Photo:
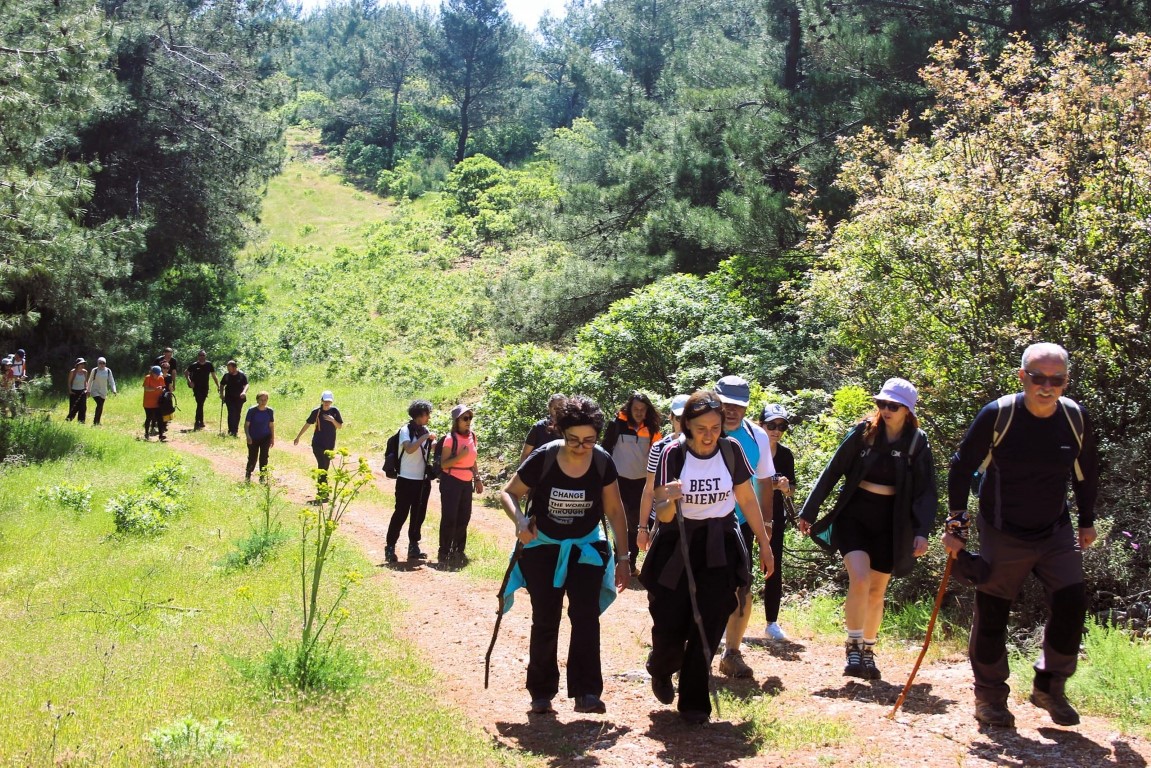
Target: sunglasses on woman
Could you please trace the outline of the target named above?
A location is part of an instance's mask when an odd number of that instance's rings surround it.
[[[901,404],[889,401],[877,400],[875,402],[876,407],[881,411],[898,412],[903,407]]]
[[[766,424],[763,428],[767,431],[775,431],[786,432],[789,428],[788,422],[781,421],[777,421]]]

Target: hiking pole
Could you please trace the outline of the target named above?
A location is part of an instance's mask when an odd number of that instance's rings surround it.
[[[504,611],[505,600],[504,593],[512,573],[522,554],[524,544],[518,537],[507,569],[505,573],[498,592],[498,606],[497,615],[490,643],[485,656],[484,681],[484,688],[487,689],[489,684],[490,664],[491,658],[496,642]]]
[[[222,423],[224,404],[224,400],[221,396],[220,407],[220,413],[218,423],[218,436],[223,436],[223,430]]]
[[[785,515],[787,519],[793,526],[798,527],[798,519],[793,500],[788,494],[781,494],[784,504]]]
[[[918,671],[928,649],[932,636],[934,626],[946,591],[955,557],[954,553],[949,552],[947,561],[936,597],[932,613],[926,628],[926,636],[922,648],[909,677],[892,710],[887,716],[888,719],[893,719],[909,692]]]
[[[691,565],[685,525],[682,510],[682,503],[681,498],[676,498],[676,516],[680,537],[680,550],[684,561],[688,587],[689,598],[694,620],[700,636],[701,646],[707,668],[708,686],[713,702],[717,717],[721,716],[718,694],[711,676],[711,670],[712,656],[698,603],[696,584]]]

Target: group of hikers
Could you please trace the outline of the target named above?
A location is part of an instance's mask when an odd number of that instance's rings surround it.
[[[532,714],[550,714],[559,689],[558,638],[565,596],[571,628],[566,669],[566,694],[577,712],[604,712],[599,617],[634,577],[645,588],[652,625],[648,670],[653,695],[690,723],[706,723],[711,715],[710,670],[722,640],[719,673],[732,678],[754,677],[740,650],[752,616],[753,552],[764,575],[765,640],[787,641],[779,620],[783,534],[796,484],[794,455],[781,441],[793,418],[781,403],[767,403],[754,421],[747,416],[752,391],[746,379],[726,375],[711,389],[673,397],[667,434],[659,410],[646,394],[635,391],[612,418],[587,396],[554,394],[526,438],[518,468],[500,492],[501,506],[514,525],[516,541],[501,599],[501,613],[510,609],[520,586],[529,594],[532,619],[526,683]],[[949,512],[942,539],[957,578],[977,589],[969,652],[974,677],[975,719],[988,726],[1014,727],[1014,716],[1008,707],[1007,615],[1030,572],[1045,588],[1049,613],[1029,700],[1061,725],[1077,724],[1078,714],[1065,695],[1065,683],[1075,670],[1087,605],[1081,552],[1093,543],[1099,460],[1090,422],[1081,406],[1062,395],[1069,382],[1069,354],[1057,344],[1039,343],[1027,347],[1017,373],[1021,389],[981,408],[951,459],[946,486]],[[939,502],[931,446],[917,419],[918,391],[908,379],[890,378],[874,396],[874,410],[850,429],[820,475],[795,519],[799,532],[842,560],[849,581],[844,605],[846,677],[881,679],[875,653],[890,579],[908,574],[928,548]],[[390,445],[384,468],[395,478],[395,506],[386,535],[385,560],[395,564],[401,532],[407,523],[408,561],[427,560],[420,542],[433,480],[439,480],[441,515],[437,559],[443,567],[463,566],[474,494],[483,494],[472,408],[462,403],[451,408],[448,432],[440,438],[429,429],[433,403],[416,399]],[[213,383],[228,411],[228,433],[237,437],[249,382],[233,360],[219,380],[203,349],[182,373],[196,400],[195,429],[204,429],[204,405]],[[84,422],[87,395],[97,401],[94,423],[99,424],[104,399],[117,387],[103,357],[90,372],[81,357],[69,374],[70,418]],[[152,428],[165,440],[164,400],[174,398],[177,364],[167,348],[144,377],[145,440]],[[296,445],[309,428],[322,486],[343,420],[328,390],[294,438]],[[245,478],[265,469],[274,438],[274,415],[262,391],[242,421],[249,452]],[[968,497],[977,495],[980,552],[967,552]],[[1077,526],[1072,526],[1068,484],[1076,499]]]
[[[599,618],[633,577],[645,588],[651,620],[651,650],[646,663],[655,699],[676,707],[685,723],[706,723],[711,715],[710,670],[722,639],[719,673],[729,677],[754,676],[739,650],[750,621],[753,552],[765,577],[766,640],[783,643],[787,635],[779,624],[780,576],[785,508],[795,490],[795,457],[780,441],[792,418],[782,403],[768,403],[755,423],[746,416],[751,386],[739,376],[724,376],[713,389],[678,395],[671,401],[670,430],[664,435],[658,410],[647,396],[636,391],[612,419],[589,397],[555,395],[525,442],[519,467],[500,493],[501,506],[514,525],[516,543],[501,599],[501,613],[511,608],[516,590],[526,588],[532,614],[526,682],[531,714],[550,714],[559,689],[558,639],[564,598],[571,627],[566,669],[566,694],[577,712],[604,712]],[[1067,680],[1074,673],[1087,610],[1081,552],[1095,541],[1094,510],[1098,484],[1097,449],[1088,418],[1080,405],[1062,395],[1069,382],[1069,354],[1055,343],[1028,346],[1017,373],[1021,390],[982,407],[950,461],[947,483],[948,516],[942,539],[957,578],[977,589],[969,652],[974,679],[974,719],[989,727],[1015,727],[1008,700],[1007,620],[1028,573],[1034,573],[1046,591],[1049,614],[1029,700],[1059,725],[1077,725],[1080,717],[1064,693]],[[796,520],[799,532],[842,559],[848,578],[844,675],[871,681],[882,677],[875,653],[889,580],[908,573],[928,549],[938,501],[932,449],[916,415],[918,391],[909,380],[891,377],[874,396],[874,410],[850,429],[811,490]],[[408,519],[408,558],[425,558],[419,544],[430,484],[428,467],[438,464],[444,513],[439,552],[440,563],[462,563],[473,490],[480,491],[471,408],[455,406],[447,446],[427,429],[432,404],[416,400],[397,439],[402,456],[386,544],[386,560],[394,563],[401,531]],[[980,552],[967,552],[968,497],[977,494]],[[1068,483],[1076,499],[1077,526],[1072,525]]]

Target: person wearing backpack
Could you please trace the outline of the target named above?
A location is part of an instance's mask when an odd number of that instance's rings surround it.
[[[1086,612],[1082,551],[1095,543],[1095,506],[1098,493],[1098,452],[1091,425],[1082,407],[1063,395],[1069,381],[1069,355],[1063,347],[1048,342],[1030,345],[1023,354],[1018,376],[1023,391],[983,406],[951,459],[948,480],[950,518],[942,542],[956,557],[955,574],[977,586],[969,652],[974,677],[975,719],[985,725],[1014,728],[1014,716],[1007,707],[1009,666],[1006,645],[1009,608],[1031,572],[1043,583],[1049,608],[1041,655],[1036,664],[1030,703],[1047,711],[1056,725],[1076,725],[1081,719],[1065,695],[1066,680],[1075,672]],[[986,469],[979,488],[978,524],[980,551],[977,557],[966,551],[960,534],[966,526],[968,495],[976,468]],[[1077,526],[1072,525],[1067,496],[1070,481],[1077,503]]]
[[[915,415],[918,391],[908,380],[890,377],[874,397],[876,410],[850,430],[821,474],[799,514],[798,529],[826,551],[841,554],[850,580],[844,610],[847,635],[844,675],[873,680],[881,679],[874,652],[883,615],[885,595],[891,577],[909,574],[916,559],[928,551],[928,535],[936,517],[937,495],[931,449]],[[830,512],[817,521],[821,507],[841,478],[844,482]]]
[[[111,369],[107,365],[106,358],[101,356],[97,360],[97,366],[92,369],[88,377],[88,388],[96,407],[93,420],[93,426],[100,426],[105,402],[110,393],[117,394],[117,388],[114,376]]]
[[[427,558],[419,546],[431,485],[427,472],[432,447],[436,441],[436,435],[427,429],[433,405],[427,400],[415,400],[408,407],[410,421],[399,429],[397,435],[397,469],[395,489],[395,509],[390,521],[386,537],[385,556],[388,563],[399,562],[395,549],[403,526],[410,516],[407,558],[409,562]]]
[[[606,451],[596,445],[605,421],[601,410],[593,400],[579,395],[566,399],[555,415],[562,438],[539,447],[525,460],[501,492],[501,504],[514,524],[523,552],[513,568],[503,605],[510,608],[510,594],[522,583],[531,598],[532,620],[526,686],[530,695],[532,714],[553,713],[552,700],[559,690],[558,643],[561,616],[566,594],[571,629],[566,668],[567,697],[573,698],[576,713],[605,713],[600,648],[600,616],[617,592],[626,589],[630,573],[630,562],[626,548],[627,530],[615,467]],[[615,544],[614,562],[601,522],[605,518],[612,528]],[[526,495],[530,498],[526,514],[520,510],[520,499]]]
[[[763,600],[766,620],[765,639],[774,642],[786,642],[788,638],[778,621],[783,589],[782,574],[782,563],[784,543],[784,530],[787,518],[784,496],[792,497],[796,481],[794,453],[788,447],[780,443],[780,439],[790,426],[790,414],[782,404],[770,403],[764,406],[760,419],[760,426],[768,436],[777,478],[786,479],[786,484],[777,480],[773,482],[773,516],[770,531],[775,567],[773,574],[764,581]]]
[[[638,391],[632,393],[616,417],[606,428],[601,446],[611,455],[619,473],[619,484],[627,521],[632,574],[637,577],[636,560],[638,549],[637,536],[640,523],[642,496],[646,480],[647,459],[651,446],[661,438],[660,431],[661,415],[647,395]]]
[[[722,405],[713,391],[694,392],[685,404],[682,418],[683,438],[669,443],[658,460],[653,494],[659,522],[639,577],[648,592],[649,611],[652,617],[652,648],[647,663],[653,693],[661,703],[670,704],[677,698],[671,676],[679,672],[678,707],[681,718],[689,724],[704,724],[710,717],[709,681],[712,662],[730,616],[750,589],[752,581],[749,552],[733,513],[737,502],[746,509],[758,509],[758,501],[751,483],[752,470],[738,442],[723,435]],[[747,520],[760,547],[760,566],[769,576],[773,561],[769,539],[761,517],[754,514]]]
[[[561,393],[554,393],[548,398],[547,416],[534,424],[526,436],[520,459],[520,464],[538,447],[562,437],[556,424],[557,415],[566,400],[566,396]]]
[[[473,493],[483,494],[483,483],[476,471],[478,452],[478,442],[472,429],[473,409],[463,404],[457,404],[451,411],[452,431],[437,443],[436,453],[439,457],[441,509],[439,548],[437,558],[439,563],[450,566],[461,566],[467,563],[465,552],[468,525],[471,517]]]

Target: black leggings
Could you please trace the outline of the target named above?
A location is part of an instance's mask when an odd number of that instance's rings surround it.
[[[246,467],[246,475],[250,477],[256,464],[258,458],[259,469],[262,474],[268,463],[268,458],[272,437],[269,435],[263,439],[258,441],[254,441],[248,445],[248,457]]]

